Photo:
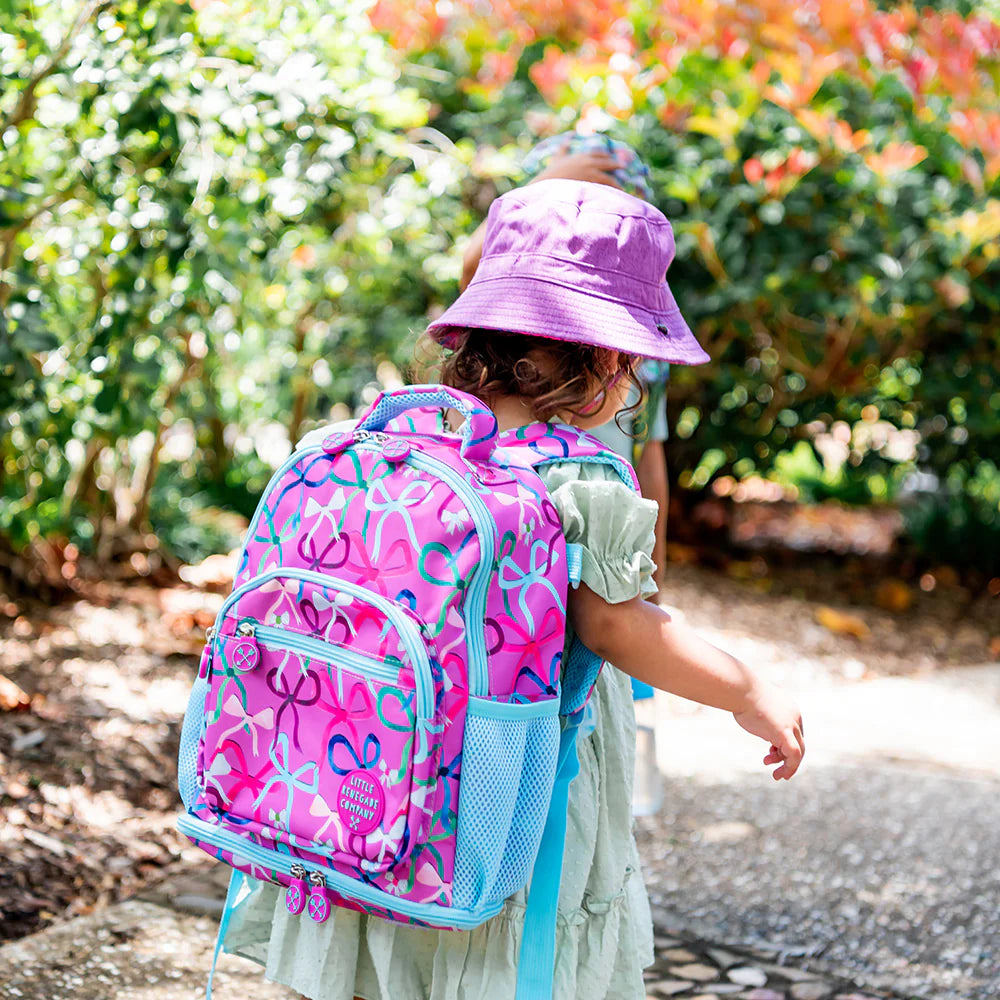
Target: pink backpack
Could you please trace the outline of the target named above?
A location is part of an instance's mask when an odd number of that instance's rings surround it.
[[[536,424],[498,437],[494,414],[472,395],[430,384],[380,395],[354,429],[299,448],[276,472],[247,531],[235,585],[210,632],[182,730],[178,781],[185,809],[177,825],[196,845],[234,868],[217,953],[245,874],[284,886],[287,910],[322,923],[335,905],[422,926],[469,930],[496,914],[510,895],[531,883],[516,1000],[551,996],[555,923],[569,782],[576,772],[575,733],[601,663],[578,642],[563,665],[568,587],[579,581],[579,550],[565,543],[559,518],[535,469],[559,461],[610,463],[634,489],[633,470],[595,439],[566,425]],[[466,417],[460,436],[442,433],[437,415],[452,407]]]

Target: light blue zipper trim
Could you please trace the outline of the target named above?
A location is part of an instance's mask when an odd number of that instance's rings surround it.
[[[485,623],[489,581],[492,575],[495,555],[496,524],[485,503],[465,479],[443,461],[411,451],[406,461],[418,468],[431,472],[451,487],[455,493],[461,496],[473,518],[480,544],[480,560],[468,590],[471,612],[464,616],[467,625],[472,617],[474,623]],[[489,697],[489,682],[485,628],[466,629],[466,641],[469,654],[469,696]]]
[[[311,446],[293,452],[271,477],[261,497],[244,537],[237,566],[242,567],[245,559],[247,547],[252,540],[266,502],[272,490],[284,475],[290,469],[306,456],[324,451],[321,446]]]
[[[315,871],[323,876],[328,887],[347,897],[439,926],[472,929],[498,913],[503,905],[503,901],[475,910],[451,908],[433,904],[417,903],[388,894],[332,869],[311,867],[299,858],[254,844],[242,836],[184,813],[177,821],[177,827],[184,836],[207,843],[260,866],[276,870],[291,878],[291,864],[301,864],[308,872]]]
[[[511,721],[523,721],[559,715],[560,701],[558,697],[527,703],[498,702],[491,699],[470,697],[467,704],[467,715],[473,717],[490,718]]]
[[[398,679],[399,668],[381,659],[356,652],[339,645],[283,629],[257,624],[253,627],[255,636],[260,643],[271,648],[279,648],[304,653],[313,658],[347,668],[354,671],[393,682]]]
[[[246,593],[277,577],[283,577],[300,580],[353,596],[379,609],[399,632],[405,649],[413,666],[417,684],[417,714],[419,719],[429,721],[433,718],[435,698],[431,669],[426,647],[417,627],[395,603],[360,586],[338,578],[303,569],[278,567],[255,577],[233,592],[225,602],[218,613],[215,624],[217,641],[221,630],[221,625],[230,607]]]

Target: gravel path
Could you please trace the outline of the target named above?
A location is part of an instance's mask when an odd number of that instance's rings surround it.
[[[664,807],[658,815],[638,821],[640,846],[659,925],[754,953],[795,958],[802,969],[846,976],[862,987],[931,1000],[996,1000],[1000,995],[1000,663],[949,667],[954,649],[935,653],[914,629],[896,628],[896,650],[831,634],[811,623],[813,606],[798,599],[733,601],[731,584],[714,593],[697,585],[704,579],[697,574],[680,580],[673,595],[693,626],[795,693],[804,711],[808,749],[806,762],[794,781],[775,785],[760,766],[761,748],[725,715],[658,693],[655,712],[658,761],[664,777]],[[969,649],[975,648],[974,625],[963,633]],[[868,616],[877,629],[880,612]]]

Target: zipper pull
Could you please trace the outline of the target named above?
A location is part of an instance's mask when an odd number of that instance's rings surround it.
[[[213,653],[211,641],[208,641],[204,647],[199,663],[198,678],[203,680],[209,678],[211,671],[211,665]]]
[[[249,672],[256,668],[260,660],[260,653],[255,640],[255,625],[249,622],[242,622],[237,625],[234,636],[225,638],[224,655],[231,670],[241,673]]]
[[[291,868],[292,883],[286,888],[285,901],[287,911],[294,916],[300,914],[305,907],[308,893],[307,872],[304,866],[299,863],[292,863]]]
[[[321,872],[314,871],[309,873],[309,880],[313,887],[308,895],[307,906],[310,918],[317,923],[324,923],[330,915],[331,901],[326,888],[325,876]]]
[[[388,440],[389,436],[387,433],[379,431],[371,431],[360,429],[354,431],[353,438],[355,443],[360,443],[371,442],[378,445],[382,445]]]

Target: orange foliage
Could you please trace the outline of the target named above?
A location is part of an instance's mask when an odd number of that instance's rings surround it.
[[[864,158],[866,165],[875,173],[884,178],[891,174],[909,169],[923,161],[927,155],[927,150],[911,142],[889,142],[881,152],[867,154]]]
[[[782,159],[778,162],[771,161],[770,170],[762,160],[755,157],[747,159],[744,164],[744,175],[751,184],[763,183],[765,189],[769,195],[783,197],[794,187],[800,177],[817,165],[819,158],[816,154],[796,146]]]
[[[968,149],[981,149],[985,157],[985,175],[992,178],[1000,174],[1000,111],[990,111],[970,108],[953,115],[949,125],[949,131]]]
[[[871,83],[875,72],[895,72],[921,106],[932,94],[949,97],[953,111],[952,133],[961,141],[984,150],[989,175],[1000,173],[1000,115],[996,111],[996,73],[1000,64],[1000,26],[984,16],[916,8],[908,3],[888,12],[877,9],[873,0],[758,0],[736,3],[713,0],[660,0],[639,6],[620,0],[493,0],[378,0],[370,14],[372,24],[404,52],[430,48],[444,39],[465,37],[473,25],[484,43],[503,35],[504,51],[481,56],[474,83],[489,90],[510,81],[524,47],[544,37],[557,41],[531,69],[531,77],[545,99],[555,106],[578,100],[578,83],[596,76],[605,82],[603,102],[610,113],[628,113],[648,91],[659,86],[685,55],[695,50],[743,63],[767,98],[794,113],[816,137],[830,138],[843,151],[858,152],[868,144],[868,136],[807,107],[826,77],[839,70]],[[661,102],[657,112],[666,124],[676,126],[685,119],[685,108]],[[880,170],[898,169],[900,150],[884,151],[873,159]],[[631,19],[646,19],[649,45],[639,51]]]

